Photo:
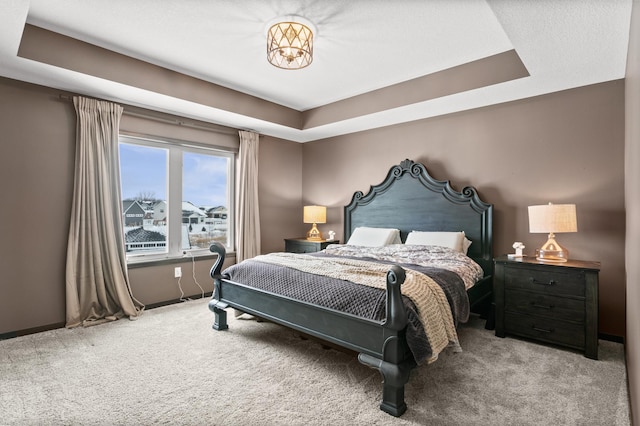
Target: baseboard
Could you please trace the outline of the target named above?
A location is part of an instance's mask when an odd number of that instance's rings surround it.
[[[185,300],[195,300],[205,298],[209,298],[212,296],[212,292],[207,292],[209,293],[204,293],[204,298],[202,293],[190,296],[186,296],[182,299],[176,299],[155,303],[145,305],[145,309],[152,309],[160,307],[174,304],[183,302]]]
[[[599,333],[598,338],[600,339],[624,344],[624,337],[620,336],[612,335],[604,333]]]
[[[0,334],[0,340],[5,340],[27,335],[65,327],[65,323],[56,323],[52,324],[10,332]],[[176,299],[145,305],[145,309],[152,309],[173,304],[182,302],[186,299],[191,300],[195,300],[203,298],[209,298],[212,296],[212,292],[207,292],[209,293],[200,294],[189,296],[182,299]],[[624,344],[624,337],[603,333],[599,333],[598,338],[600,339]]]
[[[33,334],[50,330],[62,328],[65,326],[65,322],[61,323],[58,323],[36,327],[21,330],[10,332],[0,334],[0,340],[5,340],[31,334]]]
[[[33,334],[66,327],[63,321],[62,323],[57,323],[36,327],[14,331],[3,333],[0,334],[0,340],[6,340],[26,335]],[[145,309],[152,309],[163,306],[179,303],[185,300],[194,300],[203,298],[202,293],[186,297],[183,300],[179,299],[170,300],[147,305],[145,305]],[[203,294],[205,299],[212,296],[212,292]]]

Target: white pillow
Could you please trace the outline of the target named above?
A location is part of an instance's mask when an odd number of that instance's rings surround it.
[[[354,245],[372,247],[376,247],[394,244],[401,244],[400,233],[399,229],[362,227],[357,227],[350,237],[347,243],[349,245]]]
[[[471,243],[472,242],[466,239],[464,232],[437,232],[417,231],[413,231],[408,234],[405,244],[410,245],[433,245],[447,247],[466,254],[466,251]]]
[[[468,251],[468,249],[472,243],[472,241],[467,238],[465,236],[462,243],[462,252],[466,255]],[[464,232],[463,233],[464,235]]]

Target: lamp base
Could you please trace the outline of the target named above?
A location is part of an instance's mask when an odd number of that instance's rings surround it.
[[[536,249],[536,260],[543,262],[549,262],[558,263],[567,262],[568,258],[568,252],[564,251],[544,250],[540,249]]]
[[[540,248],[536,250],[536,260],[543,262],[560,263],[565,262],[569,259],[569,255],[568,250],[558,244],[555,240],[555,235],[552,233],[550,233],[547,242]]]
[[[323,236],[322,234],[317,227],[316,223],[313,223],[312,229],[308,231],[307,236],[307,240],[312,241],[321,241],[323,240]]]

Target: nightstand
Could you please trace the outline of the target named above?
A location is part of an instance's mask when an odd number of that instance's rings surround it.
[[[285,240],[285,251],[293,253],[309,253],[321,251],[331,244],[339,244],[339,240],[331,240],[311,241],[304,238],[289,238]]]
[[[600,263],[572,260],[562,263],[549,263],[537,261],[535,257],[511,258],[502,256],[495,259],[494,290],[496,316],[495,333],[498,338],[510,334],[581,350],[587,358],[598,359],[598,278]]]

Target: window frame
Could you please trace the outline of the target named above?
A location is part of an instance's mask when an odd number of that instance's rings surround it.
[[[226,250],[232,254],[235,250],[235,192],[235,170],[237,151],[203,144],[180,140],[140,135],[135,135],[120,133],[118,143],[122,143],[168,150],[167,161],[167,188],[166,201],[168,205],[167,214],[167,247],[165,252],[143,253],[126,253],[127,263],[131,264],[181,258],[187,255],[195,257],[212,255],[208,248],[186,249],[181,248],[182,232],[182,197],[183,175],[183,153],[187,152],[192,153],[217,156],[227,158],[227,212],[228,217]],[[120,158],[118,157],[118,167],[120,167]],[[178,220],[172,220],[175,216]]]

